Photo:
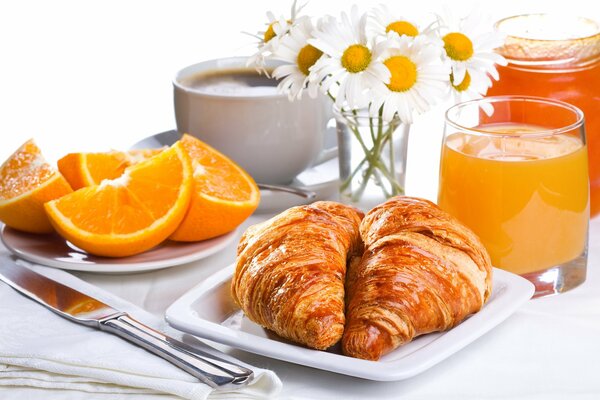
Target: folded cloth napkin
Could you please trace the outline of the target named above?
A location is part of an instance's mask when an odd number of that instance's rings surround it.
[[[249,385],[234,389],[214,389],[164,360],[114,335],[70,322],[20,294],[0,281],[0,386],[22,386],[80,391],[90,393],[125,394],[169,394],[188,399],[266,399],[276,397],[281,389],[281,382],[274,372],[251,367],[255,373],[255,379]],[[116,297],[61,270],[32,265],[19,259],[18,263],[96,298],[120,310],[125,311],[142,322],[175,338],[178,334],[159,319],[134,305]],[[10,256],[4,252],[0,252],[0,263],[9,262]]]

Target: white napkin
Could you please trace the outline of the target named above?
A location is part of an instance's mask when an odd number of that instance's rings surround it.
[[[92,393],[125,394],[169,394],[188,399],[264,399],[276,397],[281,389],[281,382],[274,372],[253,367],[255,378],[250,385],[230,390],[215,390],[164,360],[116,336],[71,322],[53,313],[35,302],[24,297],[0,281],[0,386],[23,386],[54,389],[63,389]],[[39,273],[88,294],[120,310],[126,311],[139,321],[174,337],[179,335],[162,321],[141,309],[63,271],[29,264],[23,261],[17,261]],[[3,252],[0,255],[0,263],[8,262],[10,256]]]

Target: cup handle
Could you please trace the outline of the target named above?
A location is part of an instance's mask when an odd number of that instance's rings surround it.
[[[338,148],[337,141],[336,139],[336,144],[328,148],[324,148],[316,159],[313,165],[318,165],[325,162],[330,160],[336,157],[338,153]],[[327,127],[325,135],[336,135],[336,127]]]

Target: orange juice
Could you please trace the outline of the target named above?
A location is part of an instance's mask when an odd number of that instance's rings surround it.
[[[447,136],[443,147],[440,171],[439,206],[454,215],[478,234],[491,255],[494,266],[520,274],[543,270],[575,259],[585,251],[587,243],[587,227],[589,215],[589,187],[587,169],[587,148],[578,137],[563,135],[537,137],[520,136],[523,133],[540,131],[538,127],[518,124],[496,124],[483,127],[487,132],[498,132],[504,136],[484,135],[478,136],[458,132]],[[512,132],[519,136],[508,137]]]

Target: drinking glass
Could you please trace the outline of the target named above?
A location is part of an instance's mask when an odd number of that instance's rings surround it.
[[[522,275],[536,285],[536,297],[566,291],[584,282],[586,275],[589,209],[589,183],[587,163],[587,152],[583,113],[575,106],[556,100],[524,96],[498,96],[461,103],[447,110],[441,158],[438,201],[440,206],[466,224],[478,235],[489,252],[494,266]]]

